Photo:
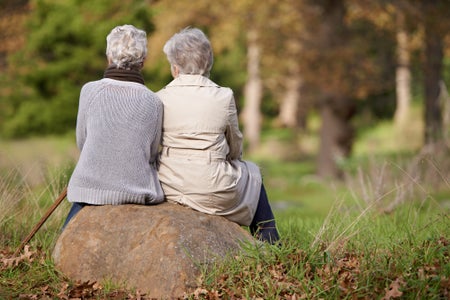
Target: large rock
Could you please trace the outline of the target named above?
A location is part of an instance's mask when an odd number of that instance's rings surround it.
[[[239,249],[244,241],[254,241],[246,230],[222,217],[207,215],[176,204],[164,203],[156,206],[130,205],[110,206],[88,206],[82,209],[71,221],[57,240],[53,253],[53,257],[56,267],[71,279],[85,281],[99,281],[108,280],[125,285],[129,288],[136,288],[150,297],[159,298],[176,298],[193,291],[198,285],[197,281],[201,266],[212,263]]]

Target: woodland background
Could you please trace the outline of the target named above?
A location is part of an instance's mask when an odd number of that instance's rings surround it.
[[[255,153],[260,149],[262,133],[267,136],[275,129],[276,139],[285,141],[284,151],[273,147],[272,152],[288,151],[288,159],[298,160],[308,146],[306,142],[313,126],[317,126],[316,173],[322,177],[339,178],[342,174],[341,163],[351,156],[354,144],[360,134],[375,124],[388,120],[395,123],[393,134],[399,144],[415,141],[417,148],[448,143],[450,120],[448,90],[450,79],[450,0],[264,0],[199,0],[193,1],[171,0],[95,0],[0,0],[0,139],[14,139],[40,135],[67,134],[75,129],[79,90],[85,82],[100,79],[106,66],[105,51],[105,37],[113,27],[128,23],[144,29],[149,36],[149,52],[144,71],[147,86],[156,92],[171,80],[168,63],[162,52],[163,43],[174,33],[187,26],[199,27],[207,33],[213,44],[215,59],[211,79],[234,90],[246,143],[246,153]],[[409,130],[415,106],[419,109],[423,127],[419,136]]]
[[[203,272],[199,280],[202,286],[186,299],[448,299],[450,294],[450,218],[450,103],[448,92],[450,81],[450,0],[213,0],[0,0],[0,299],[148,299],[136,291],[129,291],[109,283],[72,282],[54,267],[51,254],[70,206],[68,200],[61,204],[18,257],[15,253],[17,247],[42,217],[68,182],[79,154],[74,140],[79,91],[84,82],[100,79],[106,66],[105,37],[114,26],[128,23],[147,30],[150,51],[143,71],[147,86],[156,92],[171,80],[168,63],[162,52],[164,41],[185,26],[201,27],[212,40],[215,58],[211,79],[234,90],[245,140],[245,156],[257,162],[261,169],[282,240],[281,246],[253,249]]]

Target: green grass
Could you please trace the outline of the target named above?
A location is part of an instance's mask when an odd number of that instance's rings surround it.
[[[359,151],[343,165],[347,175],[343,181],[325,181],[315,176],[314,148],[317,142],[309,140],[310,145],[299,150],[299,155],[289,155],[288,159],[258,154],[251,158],[259,164],[282,238],[280,246],[246,245],[244,253],[204,270],[201,278],[202,286],[188,298],[196,299],[389,299],[445,299],[450,293],[450,223],[449,219],[450,199],[450,165],[448,151],[440,154],[417,153],[412,145],[394,152],[393,143],[382,144],[383,139],[392,139],[389,124],[383,124],[372,131],[372,136],[361,137],[355,146]],[[59,207],[30,242],[30,248],[17,258],[11,254],[52,203],[67,182],[77,157],[73,136],[8,142],[0,141],[0,258],[0,299],[38,299],[43,298],[134,299],[138,297],[135,291],[127,291],[114,283],[104,282],[101,287],[93,284],[71,282],[56,270],[50,258],[52,250],[69,207],[67,201]],[[281,148],[286,143],[292,144],[292,136],[284,131],[280,139],[273,142],[277,132],[270,133],[264,141]],[[375,138],[378,152],[369,152],[367,141]]]
[[[384,295],[388,295],[390,287],[402,295],[402,299],[441,299],[449,290],[448,279],[450,275],[449,254],[449,240],[445,238],[449,236],[449,215],[440,212],[440,205],[419,208],[406,205],[387,215],[370,210],[357,211],[338,205],[322,224],[306,218],[300,218],[295,222],[293,218],[285,219],[279,214],[278,223],[283,236],[282,246],[254,247],[250,246],[245,254],[217,266],[210,272],[205,272],[203,293],[204,299],[214,299],[213,294],[228,299],[237,298],[290,299],[295,296],[307,299],[381,299]]]

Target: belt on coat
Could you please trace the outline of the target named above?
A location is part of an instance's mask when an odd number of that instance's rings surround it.
[[[162,148],[161,154],[164,156],[170,157],[171,156],[188,158],[187,157],[203,158],[207,160],[208,162],[215,161],[222,161],[226,160],[226,155],[218,151],[194,149],[176,148],[164,146]]]

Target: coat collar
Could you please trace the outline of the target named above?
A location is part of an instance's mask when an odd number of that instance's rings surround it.
[[[180,75],[168,84],[165,88],[169,87],[180,86],[202,86],[219,87],[219,86],[208,78],[201,75],[180,74]]]

